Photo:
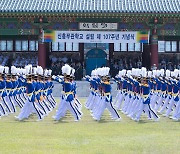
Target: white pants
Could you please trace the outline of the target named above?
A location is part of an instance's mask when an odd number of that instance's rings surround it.
[[[151,98],[150,103],[153,110],[156,104],[157,99],[158,101],[158,93],[155,92]]]
[[[128,113],[129,117],[133,112],[134,111],[138,101],[137,98],[135,98],[129,111]]]
[[[168,105],[168,104],[170,101],[172,96],[170,95],[168,95],[165,100],[165,102],[160,111],[160,113],[163,113],[166,109]]]
[[[12,99],[11,100],[11,96],[5,96],[5,100],[13,113],[16,112],[16,108],[14,103]]]
[[[15,97],[17,96],[12,96],[11,99],[14,103],[15,105],[21,108],[24,106],[20,103],[22,102],[18,102],[20,101]]]
[[[22,109],[21,110],[21,111],[18,116],[17,118],[20,120],[22,120],[26,118],[28,118],[31,113],[33,106],[32,108],[32,103],[27,100],[26,101],[26,102]]]
[[[179,100],[176,105],[175,112],[174,110],[173,117],[176,117],[178,114],[180,110],[180,100]]]
[[[172,111],[174,104],[175,104],[174,97],[172,97],[170,101],[168,106],[168,110],[166,112],[166,116],[168,117]]]
[[[151,110],[150,104],[142,104],[138,113],[136,117],[137,119],[138,120],[139,120],[141,115],[142,115],[143,109],[147,115],[148,113],[148,117],[151,118],[153,118],[150,116],[153,116],[154,119],[157,119],[158,117],[152,109]]]
[[[91,91],[90,93],[87,100],[85,104],[85,107],[89,106],[90,103],[93,96],[93,95]]]
[[[66,107],[65,103],[66,103],[64,98],[62,99],[61,100],[61,101],[59,105],[58,109],[55,116],[55,119],[58,120],[64,116],[65,116],[66,111],[65,113],[66,109]]]
[[[21,120],[22,120],[29,117],[32,112],[35,112],[38,116],[39,119],[42,119],[44,115],[43,116],[43,111],[39,108],[35,102],[31,102],[27,99],[25,104],[21,110],[20,114],[18,115],[18,119]]]
[[[5,109],[7,113],[11,113],[12,112],[10,107],[8,103],[6,102],[6,98],[4,97],[2,97],[2,102],[4,105]]]
[[[66,105],[65,111],[69,110],[73,116],[75,120],[79,120],[80,119],[76,110],[73,105],[74,102],[73,101],[69,102],[70,101],[65,101],[65,107]]]
[[[119,99],[120,94],[121,96],[121,91],[119,89],[118,92],[113,103],[113,104],[115,107]]]
[[[132,96],[130,100],[129,104],[126,111],[126,114],[130,114],[131,109],[133,105],[134,99],[136,97]]]
[[[127,94],[124,99],[124,102],[122,110],[124,113],[126,109],[129,102],[129,98],[130,100],[129,95],[130,94]],[[124,95],[125,95],[125,94],[124,93]]]
[[[113,119],[116,119],[120,118],[119,114],[117,112],[114,107],[113,108],[112,102],[107,102],[105,99],[104,97],[103,99],[102,103],[103,101],[100,111],[98,115],[97,114],[95,118],[98,120],[100,120],[101,117],[105,109],[107,108],[111,114],[111,115]]]
[[[4,106],[2,101],[0,99],[0,108],[1,116],[7,115],[7,113]]]
[[[115,105],[117,110],[120,110],[121,108],[122,103],[124,98],[123,93],[120,93],[117,101],[116,105]]]
[[[159,98],[157,102],[157,106],[156,104],[154,111],[157,112],[159,108],[163,105],[164,98],[162,94],[160,97],[159,95]]]

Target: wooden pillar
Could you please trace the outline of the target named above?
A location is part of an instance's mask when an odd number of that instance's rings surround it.
[[[149,62],[151,62],[150,51],[150,45],[148,44],[143,44],[142,60],[142,66],[147,68],[148,69],[152,68],[151,67],[151,63]]]
[[[38,65],[42,67],[42,68],[46,68],[47,53],[46,50],[46,44],[42,42],[39,42],[38,45]]]
[[[114,43],[109,43],[109,64],[110,66],[111,62],[113,59],[114,47]]]
[[[114,74],[113,63],[114,47],[114,43],[109,43],[109,63],[110,71],[110,75],[114,77],[115,72]]]
[[[180,50],[180,41],[177,41],[177,52],[179,52]]]
[[[81,63],[83,66],[84,62],[84,43],[79,43],[79,47],[80,57]]]
[[[157,65],[156,66],[158,69],[158,38],[157,31],[155,28],[152,33],[151,40],[151,66]]]
[[[52,42],[48,42],[44,44],[46,44],[46,68],[49,68],[50,64],[50,58],[49,60],[50,52],[50,43]]]

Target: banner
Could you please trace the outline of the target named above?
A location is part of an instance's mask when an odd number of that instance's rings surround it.
[[[56,32],[57,31],[47,30],[43,32],[43,42],[56,42],[55,36]]]
[[[80,43],[148,43],[149,41],[149,32],[147,31],[144,32],[140,31],[117,31],[48,31],[44,31],[43,38],[44,38],[43,41],[46,42],[67,42]]]
[[[149,32],[148,31],[142,32],[144,31],[138,31],[137,34],[136,38],[137,42],[142,43],[149,43]]]

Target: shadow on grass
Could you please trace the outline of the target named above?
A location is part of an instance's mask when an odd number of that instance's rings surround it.
[[[113,122],[105,119],[102,119],[96,122],[101,123],[108,123]]]
[[[146,120],[140,120],[140,121],[136,123],[141,124],[145,124],[150,122]]]
[[[69,123],[69,121],[64,121],[64,119],[59,119],[61,120],[52,120],[53,122],[53,124],[58,124]]]
[[[158,123],[160,121],[148,120],[141,120],[138,122],[136,122],[140,124],[151,123]]]

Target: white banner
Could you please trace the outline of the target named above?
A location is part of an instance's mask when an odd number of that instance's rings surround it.
[[[116,23],[79,23],[79,29],[84,30],[117,30],[118,26],[118,24]]]
[[[139,34],[137,34],[138,32],[133,31],[125,32],[119,31],[121,32],[115,31],[116,32],[109,31],[105,32],[107,31],[55,31],[55,42],[65,42],[82,43],[139,43],[140,41],[137,36]]]

